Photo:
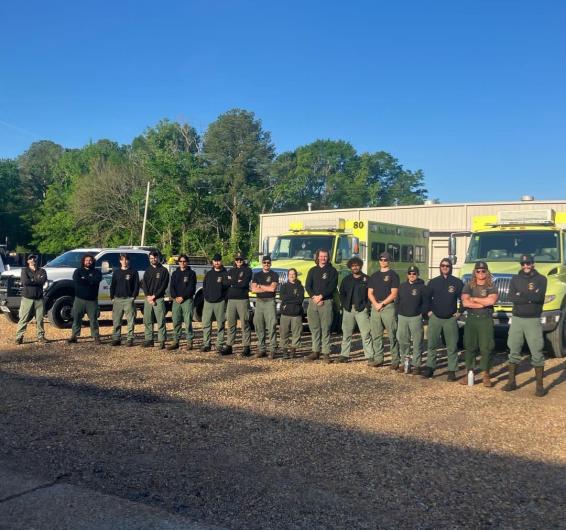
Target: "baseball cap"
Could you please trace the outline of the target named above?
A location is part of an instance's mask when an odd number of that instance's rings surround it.
[[[272,259],[271,261],[271,256],[269,255],[264,255],[262,258],[262,262],[266,262],[271,263]]]
[[[488,267],[487,263],[483,261],[477,261],[474,266],[474,270],[477,269],[484,269],[489,270]]]
[[[413,266],[408,267],[407,273],[411,273],[412,272],[418,274],[419,274],[419,270],[417,266],[411,265]]]
[[[528,254],[522,254],[520,258],[520,262],[521,264],[526,263],[534,263],[534,258],[532,255]]]
[[[389,253],[387,252],[383,252],[379,255],[379,259],[380,258],[386,259],[390,261],[391,257]]]
[[[218,253],[217,253],[213,256],[212,261],[222,261],[222,256]]]
[[[37,260],[38,258],[37,254],[31,253],[27,255],[26,260],[26,261],[32,259],[33,259]]]

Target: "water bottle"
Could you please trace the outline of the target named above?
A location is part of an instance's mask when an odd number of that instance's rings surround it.
[[[410,371],[410,356],[406,356],[404,362],[404,373],[408,374]]]
[[[474,384],[474,380],[475,376],[473,368],[468,371],[468,386],[473,386]]]

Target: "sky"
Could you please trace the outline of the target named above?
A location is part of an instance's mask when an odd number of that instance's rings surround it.
[[[350,141],[359,152],[389,151],[407,170],[423,169],[429,196],[444,202],[515,200],[528,193],[538,199],[566,199],[566,3],[559,0],[487,0],[383,1],[287,0],[280,2],[261,0],[122,0],[87,2],[29,0],[25,2],[2,2],[0,9],[0,158],[17,157],[34,141],[48,139],[67,147],[79,147],[104,137],[124,144],[164,118],[187,122],[201,132],[222,113],[234,107],[252,110],[271,134],[278,153],[321,139],[337,139]]]

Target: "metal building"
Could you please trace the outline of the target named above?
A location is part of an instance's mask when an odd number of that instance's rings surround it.
[[[289,230],[289,223],[296,221],[335,221],[339,218],[363,221],[373,221],[425,228],[430,231],[429,261],[429,275],[437,275],[439,261],[448,255],[448,239],[451,234],[455,234],[457,242],[457,262],[454,269],[456,273],[464,261],[473,217],[480,215],[494,215],[503,210],[553,209],[558,212],[566,212],[566,200],[540,201],[528,197],[520,201],[443,204],[432,204],[371,208],[359,208],[277,213],[260,215],[260,244],[266,237],[270,240],[270,250],[276,236]]]

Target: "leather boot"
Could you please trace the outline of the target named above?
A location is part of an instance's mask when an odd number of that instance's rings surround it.
[[[517,389],[516,381],[516,377],[517,365],[509,362],[508,367],[508,382],[503,386],[502,391],[512,391]]]
[[[544,371],[544,367],[539,367],[535,367],[536,386],[535,395],[538,397],[542,397],[547,394],[547,390],[543,387]]]
[[[320,354],[319,352],[312,352],[311,354],[305,357],[305,360],[310,361],[315,361],[319,358]]]
[[[296,350],[295,348],[291,348],[288,350],[287,357],[287,358],[292,359],[296,356]]]
[[[491,380],[489,370],[487,370],[482,372],[482,382],[484,387],[486,387],[490,388],[493,386]]]

